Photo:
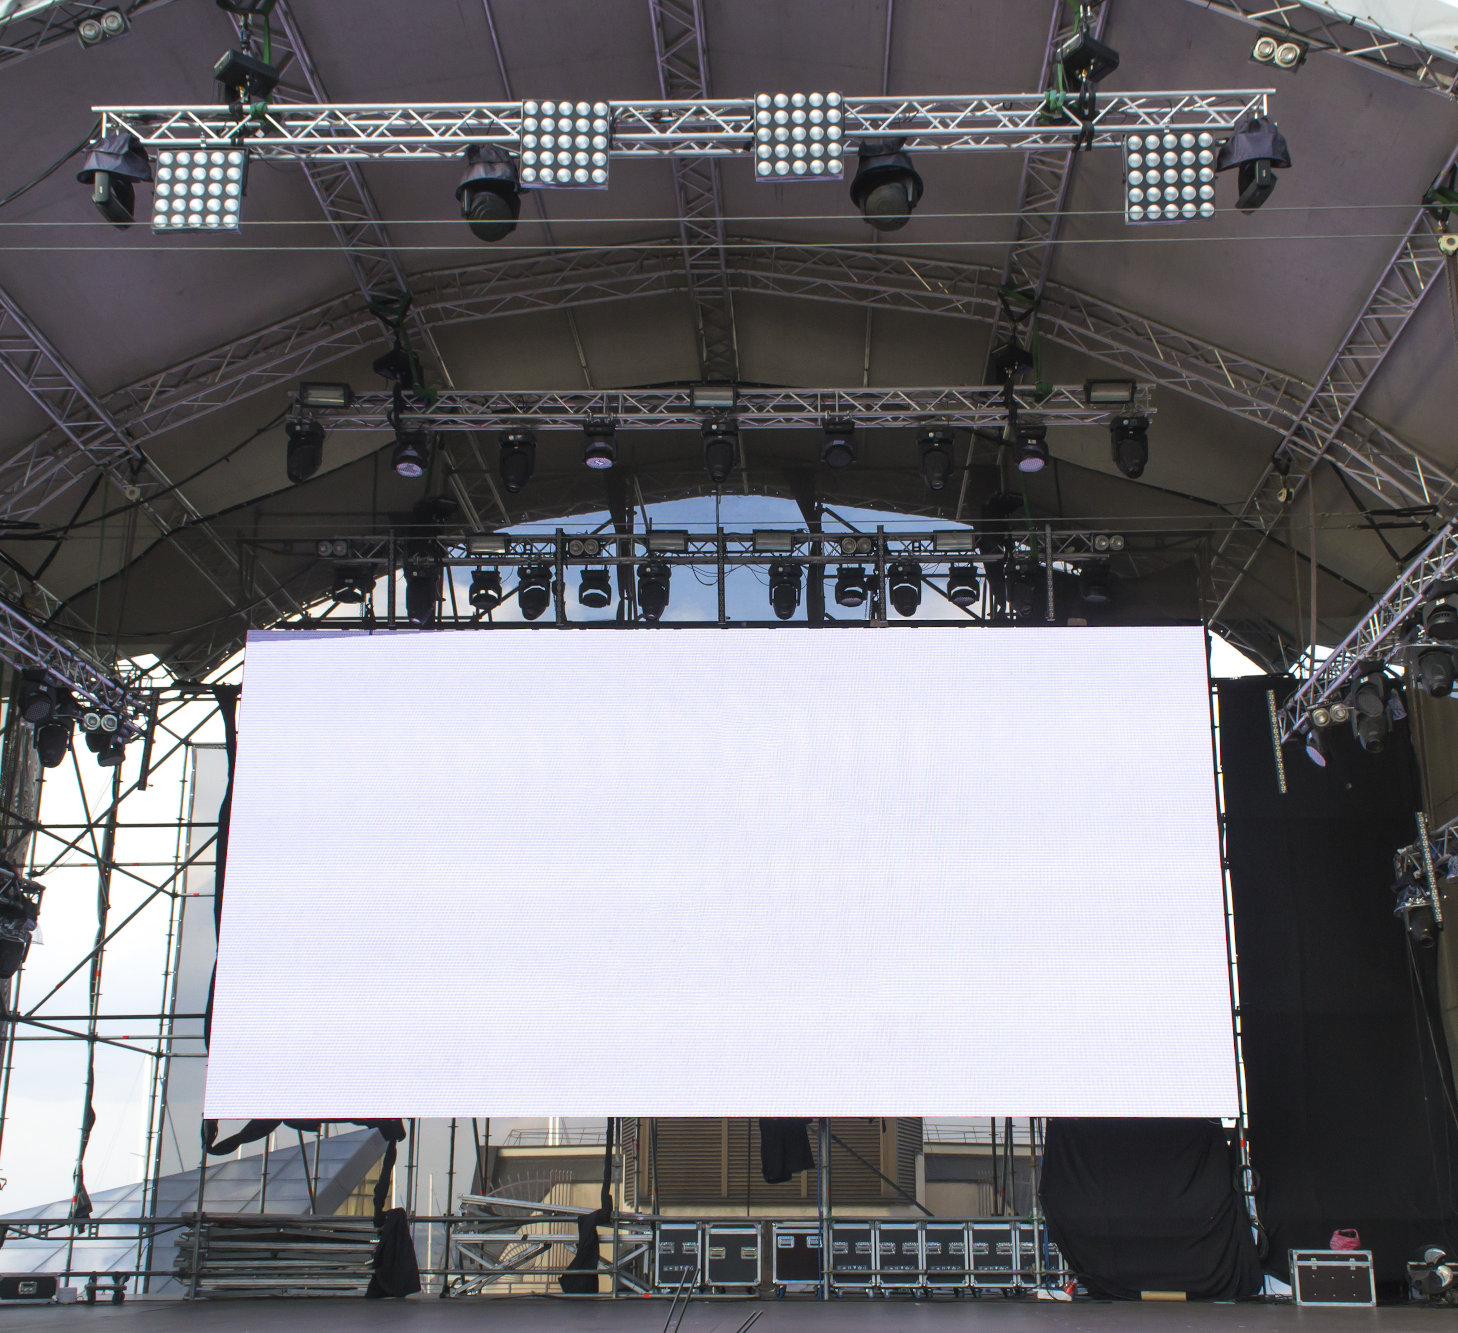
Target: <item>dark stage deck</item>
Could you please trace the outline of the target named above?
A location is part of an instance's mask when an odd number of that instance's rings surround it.
[[[683,1333],[734,1333],[757,1307],[764,1312],[752,1333],[940,1333],[955,1330],[985,1330],[989,1333],[1111,1333],[1115,1330],[1151,1333],[1193,1330],[1197,1333],[1280,1333],[1284,1330],[1439,1330],[1453,1327],[1454,1310],[1400,1307],[1346,1310],[1299,1308],[1290,1305],[1124,1304],[989,1301],[923,1304],[860,1301],[752,1303],[720,1301],[693,1305],[682,1323]],[[669,1310],[666,1300],[583,1301],[492,1299],[441,1300],[414,1298],[401,1303],[335,1299],[209,1302],[129,1302],[122,1306],[9,1308],[0,1312],[0,1325],[9,1333],[53,1333],[95,1323],[109,1333],[198,1330],[202,1333],[262,1333],[297,1329],[317,1333],[352,1333],[356,1330],[405,1330],[444,1333],[485,1328],[527,1333],[661,1333]]]

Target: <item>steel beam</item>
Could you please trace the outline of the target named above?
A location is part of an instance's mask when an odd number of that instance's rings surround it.
[[[243,112],[215,104],[93,107],[101,120],[99,134],[129,132],[149,149],[246,146],[256,160],[435,160],[456,158],[468,144],[494,144],[515,152],[521,149],[522,122],[533,102],[275,105]],[[845,98],[841,102],[844,141],[851,150],[862,140],[898,137],[914,152],[1025,151],[1066,145],[1081,128],[1075,121],[1049,121],[1042,93]],[[680,156],[751,157],[754,149],[755,98],[606,102],[612,117],[610,157],[659,159]],[[1271,89],[1106,94],[1092,125],[1094,148],[1115,148],[1132,132],[1208,132],[1227,135],[1246,116],[1267,113]]]
[[[1458,86],[1458,56],[1421,45],[1414,38],[1393,33],[1358,15],[1348,6],[1340,7],[1314,0],[1190,0],[1196,5],[1271,32],[1288,33],[1309,45],[1311,49],[1349,60],[1420,88],[1453,96]]]
[[[1311,481],[1316,467],[1339,450],[1338,438],[1363,395],[1428,292],[1446,276],[1448,260],[1439,247],[1437,227],[1427,210],[1421,208],[1317,384],[1311,388],[1299,413],[1284,427],[1281,441],[1217,549],[1211,563],[1211,619],[1218,619],[1290,504]],[[1427,505],[1436,499],[1416,458],[1416,490],[1390,477],[1391,490],[1371,486],[1384,500]],[[1442,170],[1458,161],[1456,148]]]
[[[595,391],[519,392],[443,392],[430,407],[401,415],[403,424],[440,431],[499,429],[514,423],[540,430],[580,430],[587,419],[611,419],[621,428],[640,430],[697,430],[712,410],[694,405],[691,388]],[[957,428],[1000,425],[1007,417],[1002,388],[939,388],[811,389],[739,389],[733,414],[741,429],[821,429],[827,419],[848,419],[865,428],[913,428],[933,421]],[[1120,409],[1086,406],[1082,384],[1055,388],[1041,400],[1026,392],[1016,395],[1021,419],[1053,425],[1106,425]],[[349,409],[316,411],[315,415],[331,429],[382,430],[390,428],[391,396],[387,393],[358,394]],[[1133,410],[1153,413],[1146,388],[1137,392]]]
[[[674,157],[672,161],[684,263],[695,314],[702,379],[716,381],[732,381],[738,378],[737,344],[729,280],[719,163],[711,158]],[[702,0],[648,0],[661,93],[666,100],[705,100],[711,98]]]

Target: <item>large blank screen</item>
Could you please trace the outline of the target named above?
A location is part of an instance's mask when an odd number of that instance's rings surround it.
[[[1234,1116],[1238,1105],[1203,631],[1199,629],[930,628],[253,634],[248,638],[206,1101],[209,1117],[900,1115]]]

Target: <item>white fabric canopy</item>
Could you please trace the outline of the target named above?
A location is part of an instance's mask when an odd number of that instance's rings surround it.
[[[1311,7],[1363,26],[1374,27],[1406,38],[1435,51],[1451,55],[1458,50],[1458,4],[1451,0],[1363,0],[1358,4],[1312,4]]]

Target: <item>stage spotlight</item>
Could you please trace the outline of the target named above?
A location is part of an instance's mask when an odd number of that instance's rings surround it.
[[[494,611],[503,601],[503,591],[501,575],[497,569],[478,568],[473,572],[468,594],[469,603],[478,614],[488,614]]]
[[[479,239],[488,243],[502,240],[515,230],[521,207],[518,167],[511,154],[497,145],[473,145],[467,147],[464,154],[466,171],[456,189],[455,196],[461,205],[462,217],[468,220],[471,232]]]
[[[616,423],[608,420],[589,420],[584,427],[584,462],[587,467],[597,470],[606,470],[613,467],[617,457],[617,448],[615,440]]]
[[[825,437],[822,446],[822,462],[833,469],[842,469],[854,463],[856,459],[856,446],[853,423],[846,421],[831,421],[824,424]]]
[[[534,434],[530,430],[518,429],[503,432],[500,437],[499,468],[503,485],[508,493],[516,494],[522,491],[534,476],[536,442]]]
[[[429,628],[434,625],[443,582],[443,567],[437,550],[431,549],[412,552],[404,559],[404,570],[406,613],[409,622],[419,628]]]
[[[428,466],[434,441],[432,433],[428,430],[411,428],[399,428],[396,432],[396,440],[392,456],[392,466],[398,475],[407,479],[416,479],[423,476]]]
[[[1443,642],[1458,640],[1458,608],[1451,594],[1443,594],[1425,603],[1421,612],[1423,629],[1428,638]]]
[[[1079,581],[1082,600],[1089,605],[1108,605],[1113,599],[1113,592],[1110,569],[1106,563],[1100,562],[1084,566]]]
[[[611,573],[608,568],[596,569],[589,568],[582,571],[578,595],[579,602],[582,606],[594,609],[602,609],[611,605],[613,599]]]
[[[125,756],[124,745],[114,732],[108,732],[104,730],[86,730],[85,741],[88,749],[93,753],[99,766],[104,767],[116,767],[123,763]]]
[[[1406,1266],[1409,1282],[1409,1295],[1411,1300],[1432,1303],[1451,1302],[1451,1294],[1458,1285],[1458,1265],[1451,1263],[1445,1250],[1439,1245],[1428,1245],[1423,1247],[1418,1260],[1408,1262]],[[1424,942],[1430,944],[1437,943],[1434,935]]]
[[[868,593],[868,578],[863,566],[840,566],[837,573],[834,591],[834,599],[837,605],[848,607],[859,607],[865,604]]]
[[[1286,70],[1293,70],[1303,64],[1309,51],[1309,45],[1285,35],[1263,32],[1257,38],[1252,48],[1251,57],[1255,62],[1273,66]]]
[[[1326,768],[1328,760],[1325,746],[1325,742],[1319,729],[1314,724],[1304,733],[1304,746],[1308,759],[1318,767]]]
[[[1410,871],[1401,875],[1394,887],[1397,898],[1393,913],[1403,921],[1413,946],[1428,948],[1436,945],[1439,928],[1433,906],[1433,899],[1420,875]]]
[[[953,464],[953,433],[949,428],[933,427],[925,430],[919,438],[920,461],[922,474],[927,485],[932,491],[940,491],[948,484]]]
[[[104,219],[119,229],[126,229],[134,222],[135,200],[135,182],[153,180],[151,163],[139,140],[126,131],[103,136],[89,151],[77,176],[77,181],[92,185],[92,202]]]
[[[63,763],[69,751],[74,732],[74,721],[69,718],[55,718],[35,728],[33,739],[36,752],[42,767],[55,768]]]
[[[1419,651],[1415,665],[1415,672],[1419,686],[1427,694],[1434,697],[1449,697],[1458,681],[1458,672],[1455,668],[1454,650],[1447,646],[1430,646]]]
[[[125,14],[118,8],[111,8],[94,15],[83,18],[76,28],[76,34],[80,45],[84,48],[92,47],[112,38],[123,35],[129,31],[129,23]],[[13,13],[14,6],[10,6]]]
[[[48,720],[56,710],[58,702],[58,689],[42,676],[29,672],[22,676],[17,689],[17,704],[23,720],[33,725],[37,725]]]
[[[1276,185],[1275,169],[1289,168],[1291,164],[1289,149],[1275,122],[1264,116],[1251,116],[1238,124],[1231,136],[1219,148],[1215,164],[1217,173],[1238,168],[1239,197],[1236,206],[1243,212],[1253,212],[1266,202]]]
[[[973,565],[952,565],[948,573],[947,590],[949,600],[959,607],[970,608],[978,603],[980,595],[980,587],[977,567]]]
[[[702,429],[702,437],[705,466],[711,481],[716,486],[724,483],[734,470],[738,459],[737,426],[732,417],[719,416],[706,421]]]
[[[889,567],[887,573],[890,602],[900,616],[909,617],[917,611],[921,600],[922,566],[914,561],[895,561]]]
[[[1016,444],[1017,467],[1020,473],[1029,474],[1041,472],[1050,460],[1046,441],[1047,429],[1043,424],[1020,423],[1017,429]]]
[[[551,603],[553,579],[551,567],[543,563],[534,563],[521,566],[518,572],[518,583],[517,598],[519,607],[524,618],[531,621],[539,619],[548,609]]]
[[[1037,563],[1014,562],[1006,567],[1004,580],[1005,612],[1020,621],[1033,618],[1046,603],[1046,582],[1042,566]]]
[[[301,483],[314,475],[321,465],[325,431],[321,423],[311,417],[303,416],[286,421],[285,430],[287,439],[286,452],[286,473],[289,481],[294,484]]]
[[[857,170],[850,188],[850,197],[869,224],[878,231],[896,230],[904,226],[922,197],[924,185],[908,154],[902,151],[905,142],[903,138],[867,139],[860,143]]]
[[[1115,417],[1110,424],[1112,459],[1122,474],[1131,479],[1140,478],[1147,464],[1149,453],[1148,430],[1149,418],[1141,413]]]
[[[1356,682],[1350,696],[1351,717],[1354,734],[1364,750],[1373,753],[1381,753],[1390,729],[1387,712],[1389,684],[1380,667],[1369,671]]]
[[[669,603],[671,569],[665,562],[652,561],[639,565],[637,575],[637,595],[639,611],[643,619],[651,623],[658,623]]]
[[[799,563],[788,561],[771,562],[769,569],[769,599],[775,615],[778,619],[784,621],[792,618],[801,601],[801,583],[802,569]]]
[[[1120,59],[1118,52],[1098,39],[1087,28],[1082,28],[1058,49],[1058,58],[1063,70],[1067,87],[1078,90],[1101,81],[1118,68]]]
[[[335,565],[333,574],[332,599],[337,603],[362,604],[368,601],[372,594],[376,576],[373,566],[367,563],[346,563]]]

